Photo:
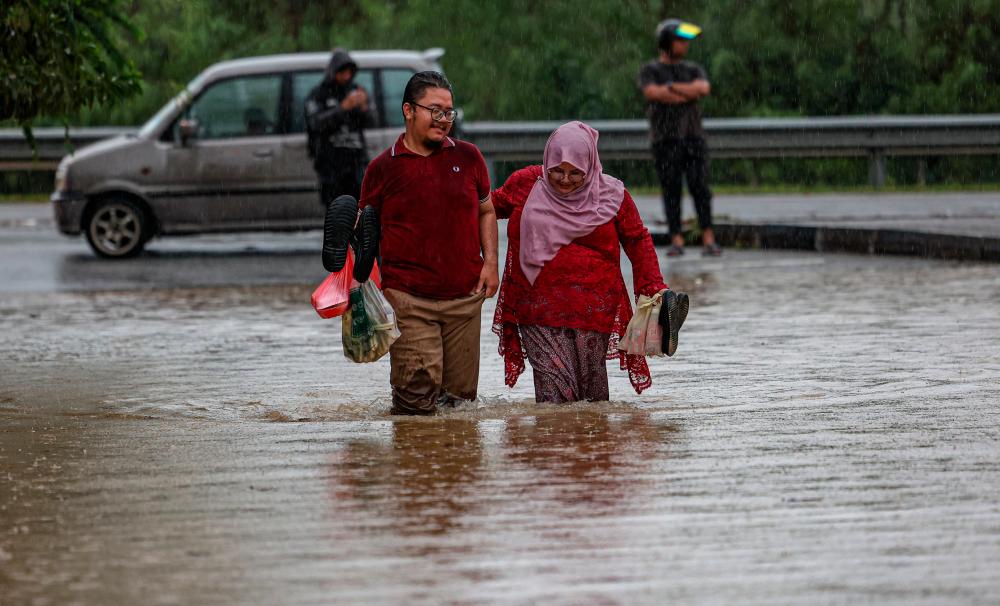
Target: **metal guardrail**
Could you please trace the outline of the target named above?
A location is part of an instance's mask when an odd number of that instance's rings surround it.
[[[0,170],[54,170],[63,156],[74,150],[110,137],[139,132],[137,127],[86,127],[84,128],[70,128],[68,134],[65,128],[34,128],[33,133],[37,148],[37,156],[33,155],[31,147],[20,129],[0,129]]]
[[[989,155],[1000,154],[1000,114],[975,115],[830,117],[826,118],[706,119],[704,123],[712,155],[717,158],[868,157],[871,183],[879,187],[885,180],[885,158],[891,156]],[[38,147],[38,159],[33,159],[31,150],[19,129],[0,129],[0,170],[53,169],[67,151],[112,136],[136,132],[135,128],[98,127],[70,129],[68,143],[63,128],[38,128],[34,132]],[[478,146],[489,161],[538,161],[548,136],[561,122],[472,122],[463,124],[463,136]],[[588,122],[601,132],[600,149],[604,159],[650,159],[648,126],[645,120],[599,120]]]
[[[872,185],[883,186],[885,181],[885,158],[889,156],[927,156],[1000,154],[1000,114],[983,115],[835,117],[829,118],[709,119],[703,122],[712,156],[719,158],[851,157],[866,156],[869,160],[869,174]],[[464,125],[465,137],[477,145],[487,159],[494,160],[538,161],[548,136],[561,122],[478,122]],[[601,134],[599,144],[603,159],[651,159],[647,122],[643,121],[589,121]]]

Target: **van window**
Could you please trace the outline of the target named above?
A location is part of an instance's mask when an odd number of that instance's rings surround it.
[[[404,90],[407,83],[415,72],[409,69],[383,69],[381,73],[383,97],[387,126],[398,127],[405,126],[401,108]]]
[[[320,83],[325,71],[311,71],[309,72],[297,72],[292,75],[291,123],[289,132],[294,133],[305,132],[304,110],[305,100],[314,87]],[[374,76],[370,70],[360,69],[357,73],[354,81],[369,93],[369,108],[378,115],[375,105]]]
[[[275,134],[279,128],[278,114],[281,94],[281,75],[268,75],[229,79],[216,83],[203,92],[187,111],[187,116],[199,122],[199,139],[217,139]]]

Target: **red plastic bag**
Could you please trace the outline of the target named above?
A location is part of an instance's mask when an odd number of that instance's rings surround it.
[[[354,252],[349,247],[345,264],[340,271],[331,273],[313,292],[311,298],[311,303],[321,318],[333,318],[343,315],[349,307],[349,296],[351,288],[357,288],[360,284],[353,279],[354,259]],[[369,280],[373,281],[376,287],[381,288],[380,274],[377,261],[373,267]]]

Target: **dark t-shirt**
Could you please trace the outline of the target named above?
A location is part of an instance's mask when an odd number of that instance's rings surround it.
[[[375,206],[379,210],[381,229],[382,283],[384,287],[431,299],[453,299],[469,296],[475,287],[483,266],[479,225],[480,206],[491,194],[487,166],[478,148],[467,142],[446,138],[442,146],[426,157],[406,149],[402,134],[393,145],[382,153],[369,165],[363,181],[360,207]]]
[[[702,119],[700,107],[696,101],[676,105],[653,102],[648,103],[647,113],[650,121],[651,138],[655,142],[663,140],[696,137],[703,138]],[[666,64],[659,61],[655,61],[645,64],[639,73],[638,82],[640,90],[649,84],[663,85],[675,82],[686,83],[700,79],[708,80],[704,69],[696,63],[684,61],[674,64]]]

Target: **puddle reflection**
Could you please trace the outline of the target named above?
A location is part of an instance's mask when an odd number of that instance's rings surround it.
[[[481,477],[483,461],[483,443],[476,421],[467,419],[429,419],[414,418],[393,420],[390,442],[356,441],[348,445],[337,462],[334,493],[337,500],[345,499],[360,507],[375,505],[383,517],[404,534],[442,534],[454,527],[477,499],[470,493]]]
[[[352,442],[338,452],[332,464],[332,495],[339,515],[371,511],[394,533],[404,536],[445,534],[464,526],[471,518],[481,522],[481,514],[509,513],[524,507],[551,507],[553,503],[582,507],[595,515],[632,497],[650,480],[649,467],[664,456],[676,427],[655,421],[643,412],[611,413],[589,409],[568,408],[487,421],[458,418],[395,419],[382,439],[370,437]]]
[[[646,413],[612,414],[586,409],[569,409],[564,411],[513,419],[507,425],[505,436],[509,460],[530,466],[536,473],[536,486],[557,488],[553,498],[566,503],[590,502],[607,506],[619,501],[638,488],[643,471],[663,448],[674,428],[653,423]]]

